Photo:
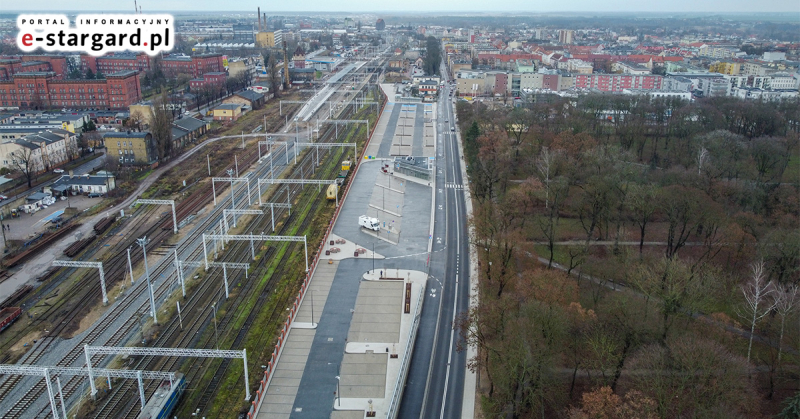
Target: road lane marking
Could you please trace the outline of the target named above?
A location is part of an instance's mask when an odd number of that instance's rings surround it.
[[[446,373],[446,377],[444,385],[442,402],[442,406],[440,414],[440,419],[444,418],[445,409],[446,405],[448,389],[449,377],[452,366],[451,365],[453,350],[454,335],[455,329],[451,327],[450,340],[448,354],[447,368]],[[456,305],[458,294],[458,288],[456,285],[455,290],[453,309],[453,321],[454,323],[456,312]],[[458,275],[455,276],[456,284],[458,284]]]

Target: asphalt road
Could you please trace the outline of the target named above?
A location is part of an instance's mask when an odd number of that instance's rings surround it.
[[[431,258],[430,275],[437,281],[429,281],[429,287],[441,286],[443,291],[433,298],[431,291],[427,293],[418,335],[399,412],[400,418],[460,418],[464,391],[464,379],[466,371],[466,352],[458,350],[460,335],[453,327],[455,318],[468,309],[469,297],[469,261],[464,182],[461,167],[463,163],[456,139],[457,133],[450,129],[455,126],[454,107],[449,95],[452,87],[446,84],[440,96],[438,121],[436,190],[434,240]]]

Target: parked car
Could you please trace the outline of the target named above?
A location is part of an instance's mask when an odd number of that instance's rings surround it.
[[[55,169],[54,168],[53,172],[59,174],[64,173],[64,170],[59,168]]]
[[[104,195],[101,193],[91,193],[87,195],[90,198],[101,197]]]

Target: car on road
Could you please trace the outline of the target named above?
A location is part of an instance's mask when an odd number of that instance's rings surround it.
[[[64,173],[64,170],[59,168],[55,169],[54,168],[53,172],[59,174]]]
[[[454,132],[455,130],[455,128],[453,127],[451,127],[451,131]]]
[[[8,198],[8,197],[4,195],[0,195],[0,201],[5,200],[9,199]]]

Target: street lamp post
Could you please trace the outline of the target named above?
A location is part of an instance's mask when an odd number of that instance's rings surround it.
[[[295,129],[296,133],[295,140],[294,148],[295,160],[294,164],[297,164],[297,143],[299,136],[298,117],[294,118],[295,125]]]
[[[141,238],[137,239],[138,244],[142,247],[144,264],[147,283],[148,285],[149,294],[151,309],[152,316],[154,320],[154,324],[158,325],[157,317],[157,313],[155,305],[152,285],[150,280],[149,271],[146,254],[146,249],[147,239],[145,235]]]

